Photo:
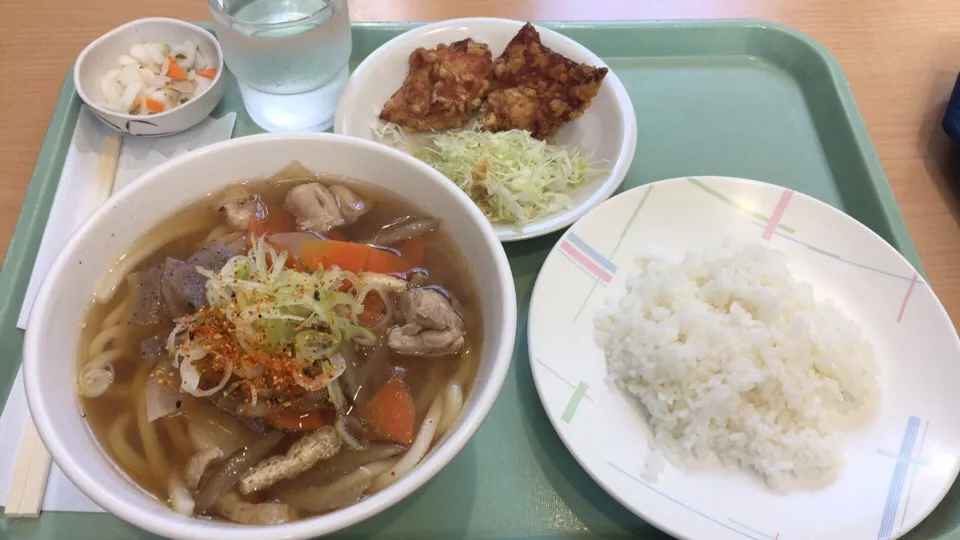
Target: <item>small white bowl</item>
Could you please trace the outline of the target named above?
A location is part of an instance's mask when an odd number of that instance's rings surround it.
[[[494,224],[494,228],[501,241],[513,241],[541,236],[568,226],[613,194],[623,181],[633,160],[637,138],[636,118],[629,95],[612,69],[605,77],[598,93],[582,117],[563,126],[548,142],[580,148],[597,162],[605,172],[573,193],[573,206],[569,210],[545,216],[523,225]],[[380,122],[378,115],[385,102],[401,85],[408,72],[408,56],[418,47],[433,48],[440,44],[470,38],[487,44],[496,59],[525,22],[492,18],[465,18],[443,21],[419,27],[394,38],[377,49],[353,71],[336,109],[334,124],[335,133],[376,140],[371,127]],[[598,67],[608,67],[600,58],[578,43],[554,31],[535,25],[544,45],[575,61]]]
[[[127,23],[112,30],[91,43],[81,52],[74,66],[74,84],[79,95],[98,119],[109,127],[128,135],[147,136],[160,136],[178,133],[196,125],[209,115],[220,101],[223,91],[223,79],[224,65],[222,51],[218,41],[211,33],[196,25],[175,19],[158,17],[138,19]],[[161,42],[173,46],[187,40],[196,43],[204,57],[216,66],[217,72],[209,88],[186,103],[165,111],[147,116],[118,113],[105,108],[98,104],[100,94],[99,81],[104,74],[117,67],[119,55],[127,53],[132,45],[142,42]]]
[[[53,263],[38,294],[24,340],[23,373],[29,407],[39,433],[57,464],[77,487],[101,507],[136,526],[165,537],[195,540],[230,540],[306,539],[337,531],[389,508],[433,478],[466,445],[490,410],[504,382],[513,355],[517,314],[514,282],[504,250],[486,219],[465,194],[427,165],[400,152],[372,142],[330,134],[289,133],[244,137],[204,147],[173,159],[140,177],[107,201],[74,234]],[[418,207],[444,221],[444,227],[469,263],[482,302],[483,342],[479,370],[458,422],[411,472],[394,484],[356,504],[328,514],[280,525],[252,526],[181,516],[122,477],[88,430],[76,393],[77,353],[81,327],[98,283],[136,240],[167,217],[209,193],[239,181],[264,178],[295,160],[320,173],[365,180],[409,197],[415,194]]]

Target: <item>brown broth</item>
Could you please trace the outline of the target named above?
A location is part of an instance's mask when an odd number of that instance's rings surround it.
[[[95,438],[121,474],[162,501],[167,500],[167,478],[170,471],[182,471],[194,450],[187,433],[190,408],[151,423],[145,421],[142,390],[148,365],[140,356],[139,344],[142,340],[160,333],[168,334],[173,326],[168,322],[147,327],[138,326],[129,322],[129,308],[120,320],[120,337],[109,344],[106,349],[119,348],[124,354],[114,362],[115,380],[105,394],[95,398],[80,398],[87,423]],[[463,351],[452,357],[404,357],[390,353],[388,364],[400,374],[415,399],[418,426],[434,397],[453,376],[461,362],[467,362],[469,367],[463,390],[468,395],[479,362],[482,331],[480,298],[466,262],[453,242],[441,229],[425,236],[425,267],[429,272],[428,285],[442,288],[458,300],[467,333],[467,343]],[[356,223],[338,230],[348,241],[368,238],[380,228],[400,218],[423,215],[412,203],[384,189],[358,181],[318,176],[295,164],[267,179],[242,184],[270,207],[281,204],[286,193],[292,186],[309,181],[347,185],[366,201],[375,201],[374,207]],[[225,221],[212,207],[222,191],[207,196],[166,220],[139,242],[145,242],[157,231],[183,220],[198,222],[198,231],[175,240],[149,256],[135,271],[145,271],[171,257],[184,260],[201,247],[209,234]],[[129,285],[124,281],[111,301],[104,305],[94,304],[88,312],[81,335],[78,355],[80,366],[91,360],[88,347],[104,327],[104,320],[130,297]],[[364,350],[359,349],[359,357],[364,360]],[[289,440],[278,448],[288,447]],[[157,445],[152,452],[147,446]],[[118,434],[123,443],[117,444]]]

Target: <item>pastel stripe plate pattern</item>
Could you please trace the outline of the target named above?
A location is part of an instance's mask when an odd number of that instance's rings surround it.
[[[840,211],[790,187],[722,177],[696,177],[660,181],[625,192],[606,201],[572,226],[556,245],[539,272],[531,301],[527,328],[531,368],[540,399],[555,430],[575,458],[601,486],[634,513],[675,536],[697,540],[810,540],[893,539],[916,527],[937,505],[960,471],[960,424],[954,417],[960,406],[960,340],[951,321],[921,274],[879,236]],[[813,490],[776,493],[747,471],[717,467],[678,468],[669,462],[655,482],[644,474],[649,445],[644,410],[607,380],[606,360],[592,332],[597,309],[623,294],[638,250],[651,247],[679,258],[689,250],[732,236],[740,241],[766,245],[783,253],[796,277],[811,284],[817,297],[829,296],[848,317],[856,321],[873,345],[880,372],[880,404],[863,423],[838,433],[845,460],[835,480]]]
[[[560,249],[571,261],[589,274],[605,284],[610,282],[617,270],[616,265],[602,255],[576,234],[571,232],[560,242]]]

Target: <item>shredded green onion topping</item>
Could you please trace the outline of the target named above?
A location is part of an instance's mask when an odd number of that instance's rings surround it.
[[[373,333],[358,323],[357,316],[363,311],[362,298],[354,293],[358,285],[362,293],[366,292],[361,279],[353,273],[334,268],[308,273],[286,268],[284,264],[288,255],[286,251],[278,251],[260,237],[248,254],[232,257],[218,273],[197,267],[197,271],[209,278],[205,286],[209,305],[222,309],[236,330],[236,337],[241,347],[249,351],[264,343],[277,347],[294,343],[298,360],[304,365],[333,357],[344,339],[363,345],[372,344],[376,339]],[[351,290],[341,291],[345,282],[352,284]]]

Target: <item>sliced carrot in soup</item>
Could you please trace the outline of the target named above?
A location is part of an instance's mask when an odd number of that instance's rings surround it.
[[[365,269],[366,271],[384,274],[392,274],[402,272],[406,270],[404,261],[393,252],[389,250],[371,247],[368,246],[370,253]]]
[[[350,242],[342,242],[328,239],[325,243],[325,267],[337,266],[344,270],[356,273],[365,270],[371,251],[369,246]]]
[[[266,225],[266,234],[272,234],[295,231],[297,230],[296,219],[293,215],[281,206],[277,205],[268,206]]]
[[[418,236],[407,240],[400,244],[399,249],[403,263],[407,267],[403,271],[411,270],[409,269],[423,266],[425,257],[425,244],[423,238]]]
[[[369,247],[365,245],[331,240],[322,240],[318,239],[314,241],[306,241],[300,244],[299,257],[306,267],[314,270],[322,266],[325,269],[335,265],[344,270],[356,273],[363,270],[369,253]]]
[[[279,205],[268,205],[257,199],[256,210],[253,215],[248,226],[249,233],[247,237],[247,249],[251,249],[256,238],[265,237],[280,233],[286,233],[296,230],[296,221],[294,216]],[[285,261],[285,267],[297,270],[304,269],[292,252]],[[287,246],[265,239],[264,241],[278,251],[291,251]]]
[[[248,227],[249,231],[257,237],[286,232],[296,231],[296,220],[294,216],[279,205],[269,205],[258,200],[256,205],[257,207]]]
[[[358,320],[361,325],[367,327],[371,327],[377,324],[383,316],[385,311],[385,304],[379,293],[375,291],[370,291],[362,301],[364,311],[358,316]]]
[[[409,445],[413,440],[415,425],[415,412],[414,401],[409,391],[395,375],[384,384],[368,402],[363,412],[363,416],[375,432],[386,439],[402,444]]]
[[[324,254],[322,240],[319,239],[305,240],[298,245],[295,255],[307,269],[314,271],[323,266],[324,260],[323,258]]]
[[[356,273],[363,271],[367,271],[383,273],[392,273],[402,271],[402,265],[398,257],[392,252],[375,248],[368,245],[344,241],[316,239],[299,243],[297,255],[306,268],[314,270],[322,266],[324,269],[336,266],[344,270]]]
[[[266,235],[267,213],[266,207],[259,201],[257,201],[255,211],[248,224],[248,231],[256,238],[258,238]]]
[[[295,246],[288,247],[294,257],[298,258],[305,268],[315,271],[319,268],[327,269],[335,265],[343,270],[355,273],[363,271],[387,274],[401,273],[422,265],[424,247],[421,239],[412,239],[404,243],[400,250],[403,256],[399,256],[395,251],[347,241],[314,238],[297,241]]]

